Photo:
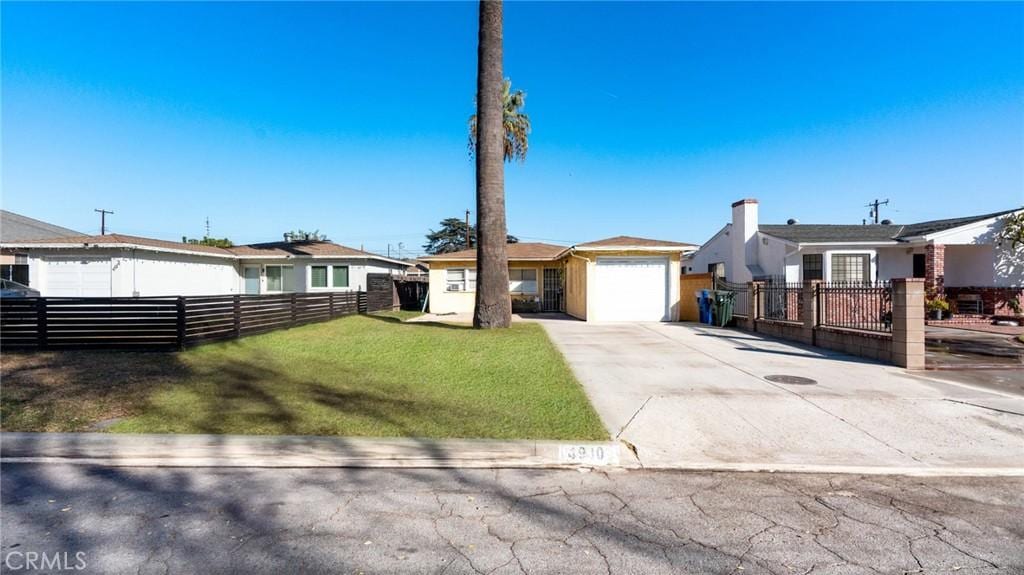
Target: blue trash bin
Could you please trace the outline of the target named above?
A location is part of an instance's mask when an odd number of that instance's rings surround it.
[[[699,314],[699,322],[705,324],[710,325],[714,322],[712,316],[713,300],[709,290],[704,289],[700,291],[700,297],[698,298]]]

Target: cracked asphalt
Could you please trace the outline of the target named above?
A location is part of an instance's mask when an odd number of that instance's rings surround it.
[[[865,573],[1024,573],[1024,478],[920,478],[885,476],[541,470],[204,469],[112,468],[55,464],[4,464],[2,471],[2,549],[5,558],[23,559],[26,553],[84,553],[88,573],[131,573],[609,573],[856,574]]]

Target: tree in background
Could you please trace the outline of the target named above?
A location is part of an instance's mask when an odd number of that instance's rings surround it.
[[[284,233],[284,237],[287,242],[308,241],[329,241],[325,234],[320,234],[318,230],[309,232],[299,229]]]
[[[478,240],[477,251],[477,278],[473,324],[477,329],[508,328],[511,322],[511,306],[507,252],[507,234],[504,184],[505,132],[503,126],[503,39],[502,35],[503,3],[497,0],[482,0],[479,4],[479,23],[476,142],[476,185]]]
[[[204,237],[201,239],[183,237],[182,238],[182,243],[194,245],[200,245],[225,248],[232,247],[234,244],[227,238],[220,238]]]
[[[1004,226],[999,235],[1000,241],[1009,243],[1014,252],[1020,247],[1024,246],[1024,211],[1013,214],[1006,215]]]
[[[422,246],[427,254],[434,255],[458,251],[476,246],[476,228],[470,223],[469,228],[469,245],[466,244],[466,236],[467,225],[464,220],[457,218],[448,218],[441,221],[439,230],[431,230],[426,236],[427,242]],[[518,243],[519,239],[511,235],[506,235],[506,243]]]
[[[531,125],[528,115],[523,112],[526,94],[523,90],[512,91],[510,79],[506,78],[503,83],[502,101],[503,105],[503,114],[502,118],[504,134],[503,154],[505,161],[517,160],[521,162],[525,161],[528,149],[528,136],[531,130]],[[476,152],[477,144],[477,115],[473,114],[469,119],[469,148],[471,156]]]

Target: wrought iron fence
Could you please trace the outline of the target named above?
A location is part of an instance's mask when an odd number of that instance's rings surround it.
[[[728,291],[735,293],[733,312],[734,316],[748,317],[749,312],[750,292],[749,284],[729,282],[721,278],[715,277],[715,290]]]
[[[841,283],[817,284],[817,297],[818,325],[888,333],[892,332],[892,287],[887,281],[874,284],[845,284]]]
[[[802,322],[804,318],[803,299],[802,295],[805,284],[797,283],[787,283],[783,281],[768,281],[760,285],[758,313],[757,319],[762,319],[784,321]]]

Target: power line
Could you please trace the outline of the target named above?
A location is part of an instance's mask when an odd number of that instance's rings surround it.
[[[874,218],[874,223],[879,223],[879,206],[889,206],[889,198],[886,198],[886,202],[879,202],[877,199],[872,202],[864,206],[864,208],[869,208],[872,210],[867,213],[867,217]]]
[[[115,212],[104,209],[94,209],[94,212],[97,212],[101,214],[101,235],[105,235],[106,229],[105,222],[105,218],[107,214],[113,215]]]

